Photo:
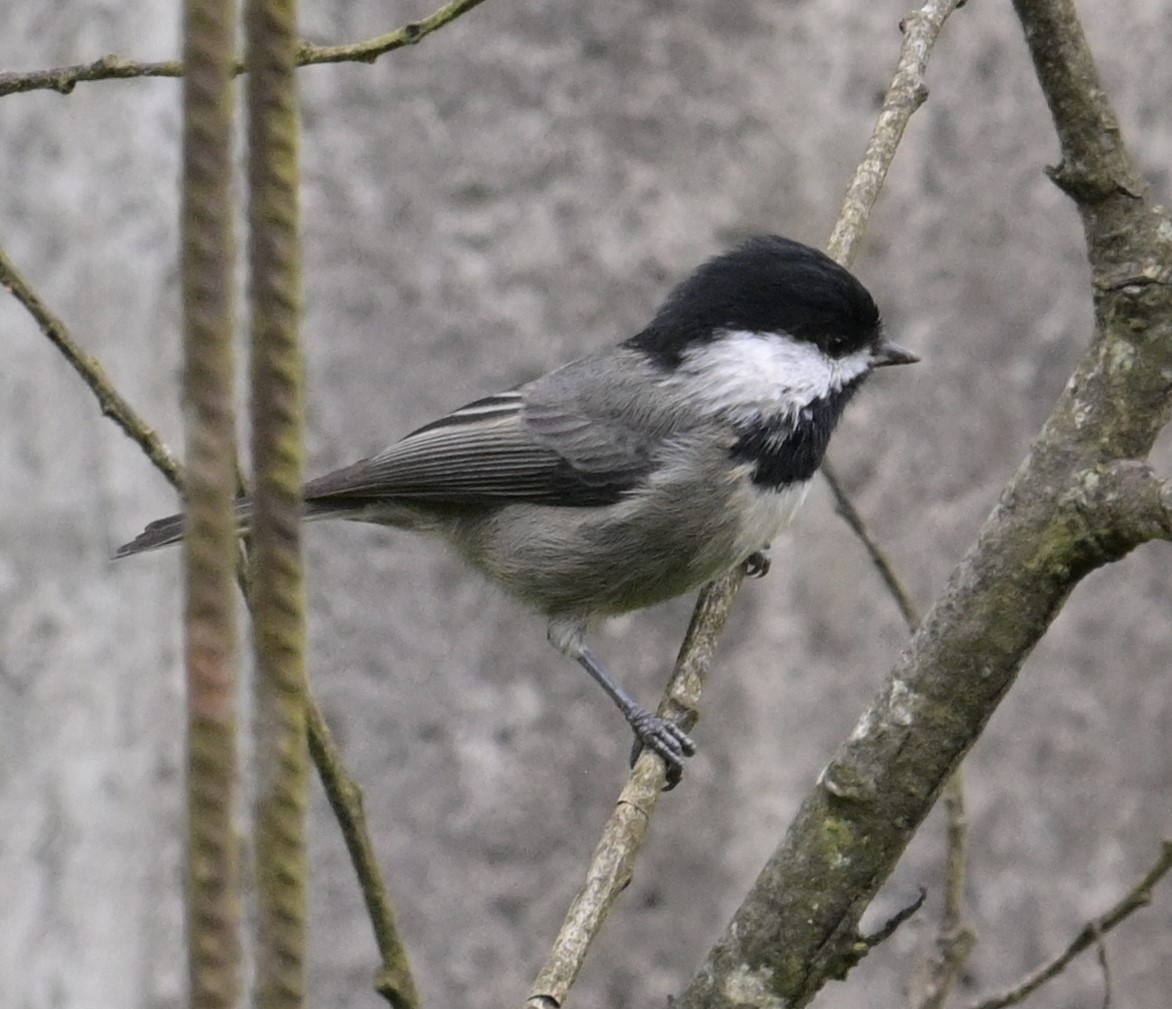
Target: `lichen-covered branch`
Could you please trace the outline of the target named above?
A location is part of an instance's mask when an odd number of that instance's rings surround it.
[[[1172,410],[1172,227],[1164,212],[1144,201],[1072,9],[1066,0],[1020,2],[1018,6],[1038,71],[1056,117],[1096,115],[1097,130],[1059,121],[1065,157],[1056,179],[1075,197],[1084,221],[1095,281],[1096,333],[1053,412],[970,549],[850,738],[842,744],[727,929],[679,1001],[681,1009],[805,1005],[826,980],[842,976],[857,959],[858,919],[1018,673],[1018,669],[1083,576],[1154,537],[1168,537],[1168,490],[1142,463]]]
[[[1063,163],[1049,173],[1079,204],[1083,213],[1100,200],[1115,195],[1142,196],[1144,187],[1128,155],[1117,120],[1101,82],[1074,5],[1068,0],[1013,0],[1050,111],[1063,154]]]
[[[912,1009],[942,1009],[963,969],[977,937],[965,918],[965,896],[968,867],[967,851],[968,825],[965,812],[963,768],[959,766],[944,787],[942,797],[946,820],[946,844],[944,901],[933,954],[909,980],[909,1003]],[[921,617],[893,566],[842,486],[835,471],[825,463],[822,471],[835,499],[836,509],[855,535],[860,540],[912,633],[919,625]]]
[[[175,78],[184,76],[185,66],[180,60],[144,62],[130,60],[115,54],[109,54],[88,63],[26,72],[0,72],[0,97],[37,90],[52,90],[68,95],[77,84],[98,81],[154,77]],[[322,47],[305,41],[300,44],[296,57],[297,66],[344,62],[373,62],[386,53],[415,44],[477,6],[485,0],[452,0],[423,19],[407,23],[392,31],[360,42]],[[237,61],[232,72],[238,75],[248,72],[248,65]]]

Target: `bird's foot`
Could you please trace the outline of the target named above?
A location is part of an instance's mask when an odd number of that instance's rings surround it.
[[[635,733],[636,739],[631,752],[630,762],[632,767],[645,747],[663,759],[666,770],[665,791],[673,790],[682,778],[683,760],[696,752],[695,743],[680,727],[670,720],[640,708],[629,717],[630,724]]]
[[[761,550],[753,552],[743,563],[743,569],[746,577],[761,578],[768,574],[771,566],[771,560],[767,546]]]

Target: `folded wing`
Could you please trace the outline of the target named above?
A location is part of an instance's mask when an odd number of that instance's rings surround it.
[[[528,402],[522,389],[478,400],[413,432],[380,454],[312,481],[303,489],[307,503],[358,503],[388,499],[457,505],[486,505],[526,502],[565,506],[596,506],[612,503],[631,490],[653,465],[649,443],[622,425],[606,418],[586,416],[571,405]]]

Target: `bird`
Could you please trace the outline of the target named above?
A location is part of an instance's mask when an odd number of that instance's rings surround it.
[[[751,575],[768,571],[768,547],[799,510],[843,411],[874,369],[917,362],[918,357],[887,338],[878,307],[868,290],[843,266],[811,246],[776,235],[756,235],[709,259],[672,289],[645,328],[614,346],[588,354],[515,388],[475,400],[409,433],[379,453],[311,480],[302,488],[305,520],[339,518],[402,528],[441,538],[470,564],[548,621],[548,639],[559,652],[580,664],[615,703],[635,734],[635,754],[645,747],[664,760],[667,788],[675,787],[696,744],[676,723],[645,708],[597,658],[585,638],[604,619],[679,597],[743,565]],[[177,542],[183,537],[182,514],[157,520],[114,554],[121,558]],[[251,504],[242,498],[236,508],[242,534],[247,531]]]

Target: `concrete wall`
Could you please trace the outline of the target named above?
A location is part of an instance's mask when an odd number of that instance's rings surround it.
[[[433,415],[636,331],[673,280],[741,233],[766,230],[824,243],[893,65],[906,2],[489,2],[446,31],[373,65],[324,66],[303,71],[306,283],[311,471],[365,456]],[[179,567],[174,551],[111,566],[109,551],[176,502],[21,311],[0,296],[0,1004],[21,1009],[173,1006],[181,1003]],[[431,544],[377,529],[319,525],[308,532],[313,684],[366,795],[369,814],[429,1005],[518,1005],[557,925],[623,778],[629,736],[600,691],[546,646],[543,627]],[[1009,4],[970,4],[949,24],[930,71],[931,99],[912,124],[856,269],[878,298],[892,333],[924,356],[917,369],[877,376],[842,425],[831,454],[922,605],[944,581],[1043,420],[1091,331],[1086,268],[1075,210],[1041,174],[1058,149]],[[880,681],[906,634],[865,557],[819,488],[775,556],[771,577],[746,587],[722,646],[684,786],[663,801],[648,851],[573,996],[579,1009],[655,1006],[685,982],[816,775]],[[1012,981],[1128,888],[1169,832],[1172,632],[1168,544],[1148,547],[1079,588],[970,758],[974,993]],[[179,448],[176,195],[179,84],[152,80],[83,84],[68,98],[44,91],[0,101],[0,242],[134,404]],[[1084,5],[1089,33],[1133,150],[1157,190],[1167,193],[1172,152],[1172,18],[1153,0]],[[0,67],[20,70],[89,60],[109,51],[151,60],[176,53],[176,5],[10,2],[0,34]],[[338,833],[315,788],[312,831],[312,1004],[373,1009],[374,946]],[[688,599],[611,625],[597,646],[642,698],[654,700],[691,609]],[[1171,895],[1108,939],[1117,1000],[1137,1006],[1166,1002]],[[820,998],[823,1007],[900,1006],[903,984],[932,941],[927,913]],[[306,4],[303,33],[317,42],[362,39],[425,13],[428,4]],[[938,905],[942,830],[933,819],[878,902],[877,919],[928,886]],[[1039,1006],[1100,1006],[1102,979],[1091,955],[1032,1003]]]

